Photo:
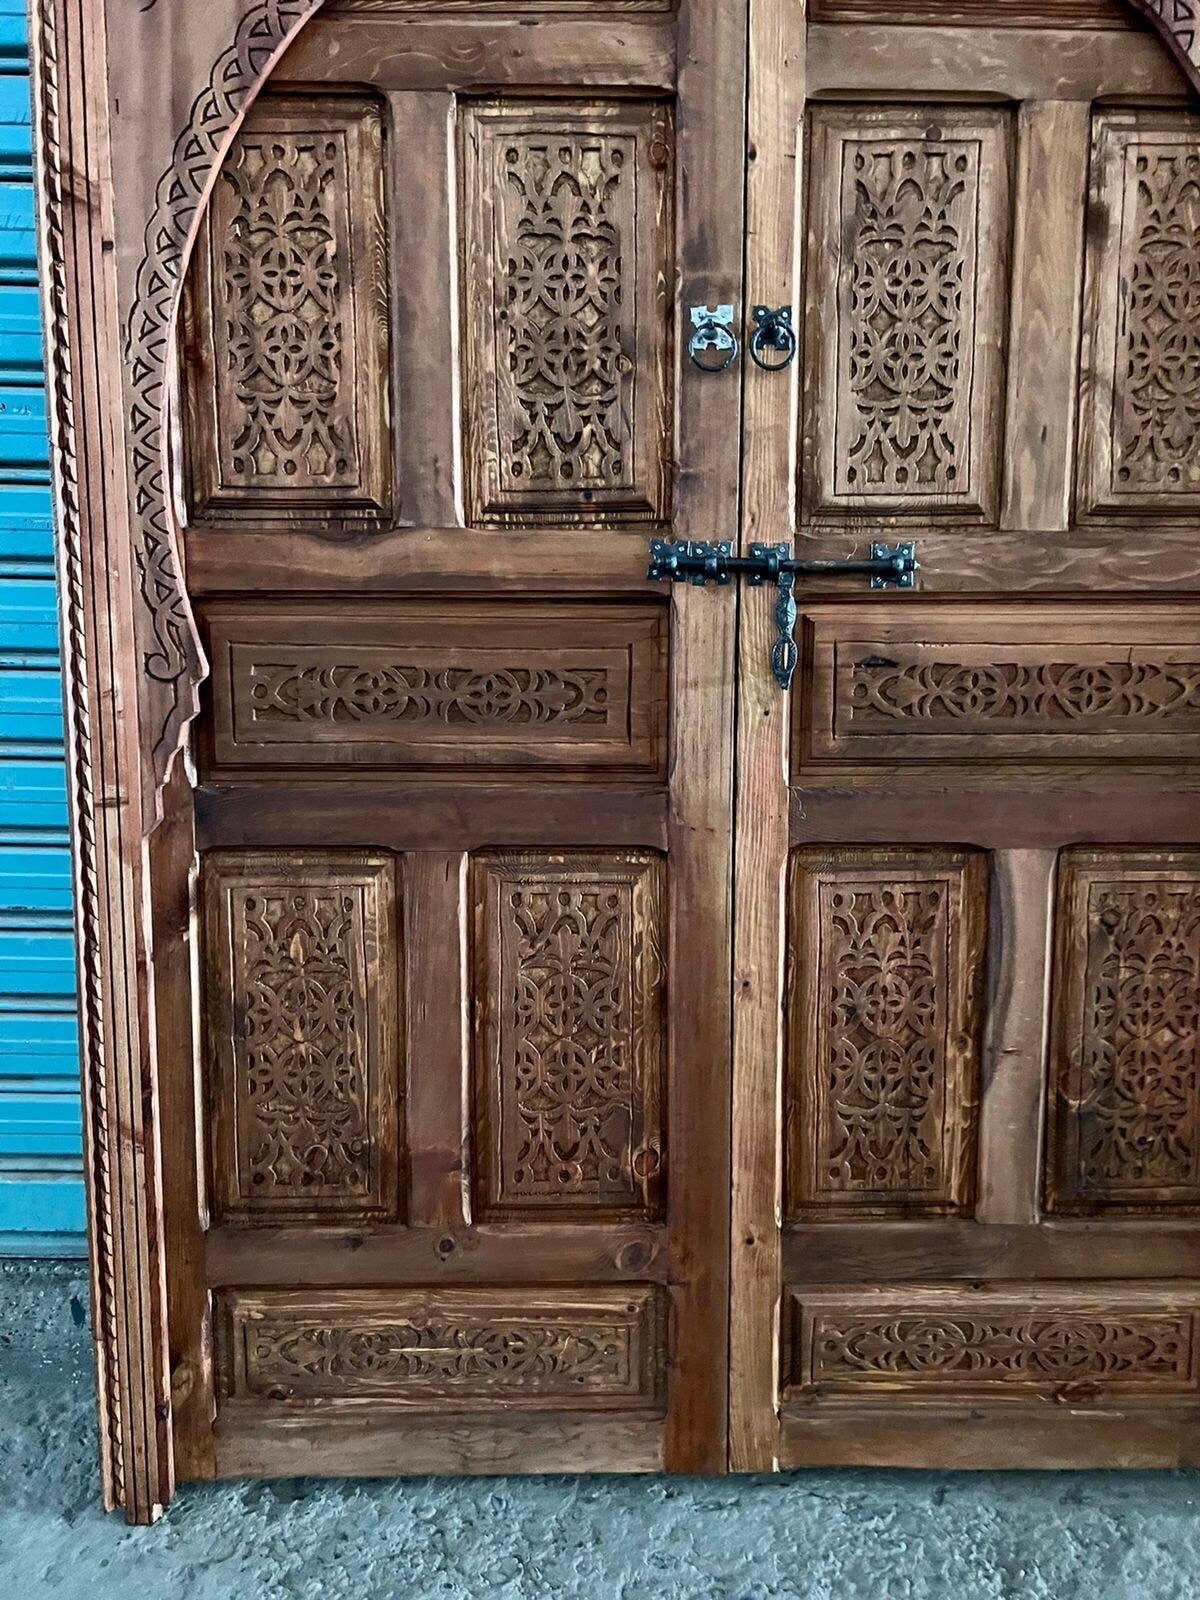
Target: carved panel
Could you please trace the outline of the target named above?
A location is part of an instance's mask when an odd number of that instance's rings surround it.
[[[1060,865],[1048,1205],[1059,1212],[1200,1210],[1200,853],[1164,850],[1067,851]]]
[[[805,404],[804,515],[949,516],[973,522],[994,521],[997,508],[996,416],[1000,414],[1002,315],[1007,290],[1009,121],[1005,112],[943,107],[879,110],[817,107],[813,112],[807,260],[810,357]]]
[[[1138,18],[1127,0],[920,0],[814,0],[809,16],[813,23],[851,23],[947,27],[1020,28],[1112,30],[1137,27]],[[370,5],[372,0],[356,0]]]
[[[1200,505],[1200,317],[1200,117],[1149,110],[1098,113],[1094,127],[1083,359],[1085,413],[1081,429],[1080,502],[1083,511],[1113,515],[1141,514],[1194,516]]]
[[[476,918],[475,968],[477,993],[476,1094],[482,1206],[486,1214],[648,1212],[657,1209],[662,1172],[661,1111],[664,1042],[663,987],[663,864],[659,858],[639,852],[555,858],[532,854],[481,857],[474,863]]]
[[[1197,1392],[1196,1287],[1109,1284],[1101,1296],[1093,1288],[1029,1283],[981,1287],[962,1284],[865,1289],[856,1287],[790,1291],[787,1387],[820,1395],[879,1395],[956,1399],[1089,1398],[1097,1394],[1166,1396]]]
[[[1126,760],[1173,762],[1200,757],[1200,610],[1193,606],[1110,605],[1083,602],[1034,610],[995,606],[912,608],[884,617],[875,607],[813,608],[806,622],[806,648],[812,671],[809,706],[797,709],[797,755],[801,764],[855,763],[1099,761]]]
[[[226,1397],[319,1407],[323,1415],[345,1408],[391,1405],[476,1411],[493,1408],[600,1410],[661,1409],[664,1329],[659,1295],[652,1287],[635,1284],[570,1290],[470,1288],[230,1291],[218,1296],[218,1371]]]
[[[594,770],[660,776],[665,765],[666,611],[639,604],[362,602],[352,609],[290,604],[286,614],[234,604],[209,606],[205,614],[213,673],[212,763],[219,769],[355,767]]]
[[[796,851],[792,864],[790,931],[791,974],[787,1095],[789,1213],[809,1216],[937,1214],[967,1209],[972,1201],[986,877],[983,857],[958,851],[846,849]]]
[[[672,452],[671,357],[673,129],[669,109],[661,104],[618,101],[566,106],[548,102],[468,104],[462,118],[467,322],[466,447],[473,521],[484,524],[658,522],[668,516]]]
[[[388,386],[388,293],[382,189],[382,121],[373,102],[359,98],[260,99],[250,114],[219,176],[190,272],[186,350],[189,477],[194,520],[270,527],[317,521],[325,531],[378,519],[389,511],[391,471]]]
[[[205,1054],[210,1122],[210,1158],[214,1211],[220,1221],[249,1223],[297,1219],[336,1221],[393,1217],[396,1209],[398,1146],[398,967],[396,890],[392,860],[384,855],[346,851],[281,855],[224,850],[203,857]]]

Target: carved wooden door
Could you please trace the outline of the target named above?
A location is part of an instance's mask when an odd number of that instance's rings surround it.
[[[686,360],[687,306],[740,302],[746,17],[738,4],[410,4],[408,0],[218,0],[200,8],[46,3],[39,32],[49,273],[81,357],[56,371],[66,572],[73,620],[97,1325],[108,1496],[139,1520],[155,1516],[179,1480],[238,1474],[723,1470],[726,1463],[730,1046],[729,967],[735,607],[723,596],[647,585],[650,536],[709,536],[737,525],[739,374],[700,375]],[[130,522],[102,481],[114,458],[104,428],[125,415]],[[94,804],[89,727],[104,744],[106,804]]]
[[[745,538],[794,541],[811,557],[864,556],[872,541],[916,541],[919,591],[870,593],[863,578],[812,580],[799,593],[800,672],[787,699],[773,682],[770,590],[743,598],[737,842],[731,1456],[735,1467],[863,1463],[937,1466],[1178,1465],[1196,1460],[1200,1292],[1200,813],[1196,762],[1200,729],[1200,246],[1200,120],[1181,70],[1134,13],[1100,1],[973,6],[818,0],[805,27],[799,6],[751,0],[748,296],[804,308],[800,357],[789,371],[746,380]]]

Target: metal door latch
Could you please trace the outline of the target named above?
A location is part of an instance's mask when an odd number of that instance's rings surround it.
[[[711,309],[703,304],[690,307],[690,317],[694,330],[688,346],[688,354],[694,365],[704,372],[719,372],[728,368],[737,357],[739,349],[738,339],[732,330],[734,315],[732,304],[721,304]],[[716,359],[700,360],[701,352],[716,351]]]
[[[755,305],[752,312],[755,325],[750,341],[750,354],[756,365],[767,371],[779,371],[789,366],[797,352],[797,337],[792,322],[792,309],[790,305],[781,306],[774,310],[764,305]],[[774,352],[770,357],[766,352]]]
[[[653,581],[730,584],[736,575],[745,576],[752,587],[774,582],[779,589],[775,612],[777,636],[772,652],[773,671],[781,689],[788,690],[799,658],[794,636],[797,613],[795,586],[797,577],[857,574],[869,576],[871,589],[913,588],[918,567],[914,542],[898,543],[894,548],[885,543],[872,543],[870,557],[844,560],[797,560],[792,557],[790,544],[750,544],[748,556],[734,556],[732,542],[678,541],[655,539],[650,541],[650,562],[646,576]]]

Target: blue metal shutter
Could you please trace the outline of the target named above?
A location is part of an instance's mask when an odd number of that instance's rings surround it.
[[[79,1254],[85,1249],[70,871],[50,493],[35,244],[25,0],[0,0],[0,1254]]]

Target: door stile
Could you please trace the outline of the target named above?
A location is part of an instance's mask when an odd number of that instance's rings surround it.
[[[775,1400],[778,1361],[781,1240],[784,904],[788,836],[787,741],[789,697],[778,687],[771,670],[775,589],[742,587],[739,602],[735,859],[731,1260],[730,1465],[736,1471],[768,1470],[775,1464],[779,1423]],[[788,0],[750,0],[750,51],[748,80],[745,317],[748,337],[752,304],[792,305],[794,326],[800,326],[799,234],[806,35],[802,12]],[[754,365],[747,352],[743,365],[742,546],[791,540],[795,537],[795,458],[801,353],[784,371],[766,372]]]
[[[730,963],[736,606],[728,590],[672,585],[670,798],[668,820],[670,875],[668,962],[671,986],[670,1054],[677,1071],[686,1062],[690,1098],[672,1097],[668,1106],[672,1259],[674,1350],[664,1462],[669,1471],[718,1473],[726,1469],[729,1254],[712,1247],[728,1230],[730,1066]],[[705,375],[686,363],[690,305],[742,302],[743,130],[746,51],[746,6],[714,0],[694,0],[682,7],[678,47],[679,251],[679,420],[675,534],[681,538],[728,538],[738,523],[740,393],[735,374]]]

